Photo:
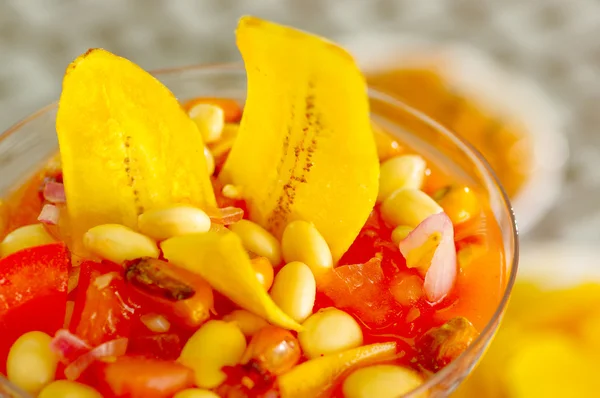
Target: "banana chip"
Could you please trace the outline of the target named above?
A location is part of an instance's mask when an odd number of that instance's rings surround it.
[[[241,307],[267,320],[273,324],[288,329],[299,331],[302,327],[284,313],[273,301],[257,278],[247,253],[243,247],[240,238],[232,232],[216,232],[210,231],[206,233],[187,235],[171,238],[161,243],[161,247],[166,259],[178,266],[198,274],[204,279],[215,289]]]
[[[355,239],[374,205],[378,190],[379,164],[369,116],[369,106],[365,81],[350,55],[339,47],[319,37],[252,17],[243,17],[237,28],[237,43],[244,59],[248,78],[248,95],[239,132],[228,159],[220,176],[224,181],[242,187],[250,209],[250,217],[280,238],[287,223],[299,219],[313,223],[329,245],[336,262]]]
[[[216,205],[203,154],[204,144],[195,125],[182,109],[173,94],[160,82],[132,62],[101,49],[93,49],[78,58],[67,68],[59,104],[56,124],[63,168],[63,175],[68,211],[76,241],[88,229],[99,224],[116,223],[136,229],[138,215],[147,210],[176,203],[187,203],[203,207]]]

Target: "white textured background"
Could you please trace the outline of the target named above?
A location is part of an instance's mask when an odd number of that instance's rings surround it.
[[[233,33],[238,16],[249,13],[306,29],[338,39],[367,32],[404,33],[442,41],[467,42],[486,52],[506,67],[527,75],[541,85],[551,97],[564,104],[571,112],[572,118],[567,129],[572,154],[567,173],[567,183],[558,204],[546,217],[534,232],[534,237],[600,242],[600,54],[600,0],[346,0],[259,0],[255,1],[209,0],[0,0],[0,131],[40,107],[58,98],[63,70],[72,59],[90,47],[103,47],[135,61],[147,69],[211,62],[238,60]]]

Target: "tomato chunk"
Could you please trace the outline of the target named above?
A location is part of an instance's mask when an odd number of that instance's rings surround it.
[[[387,282],[381,266],[381,261],[377,258],[373,258],[365,263],[340,266],[325,275],[319,285],[319,290],[333,302],[335,306],[348,312],[355,316],[368,327],[377,329],[393,322],[402,311],[389,291]]]
[[[82,265],[77,294],[69,330],[93,346],[97,346],[107,341],[121,337],[128,337],[135,309],[129,302],[125,283],[122,273],[122,268],[115,264],[105,262],[101,263],[86,261]]]
[[[15,253],[0,260],[0,373],[5,372],[5,365],[8,352],[11,346],[19,336],[29,331],[37,330],[53,335],[62,325],[64,320],[67,296],[67,286],[70,257],[66,246],[60,242],[27,249]]]
[[[129,356],[118,357],[115,362],[105,364],[100,371],[99,379],[105,383],[105,388],[109,396],[136,398],[165,398],[170,397],[177,392],[190,387],[194,386],[194,375],[192,370],[176,362]]]

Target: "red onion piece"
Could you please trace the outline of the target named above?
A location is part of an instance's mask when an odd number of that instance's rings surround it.
[[[69,380],[73,381],[78,379],[85,370],[98,359],[109,357],[117,357],[125,354],[127,348],[128,340],[127,338],[118,338],[99,345],[90,351],[80,356],[66,367],[64,371],[65,377]]]
[[[39,221],[44,224],[49,225],[57,225],[59,219],[60,213],[60,209],[54,205],[50,204],[45,204],[42,209],[37,219]]]
[[[403,240],[399,244],[399,249],[406,260],[408,268],[417,268],[425,274],[424,289],[428,300],[434,304],[443,300],[452,289],[456,280],[457,270],[456,249],[454,243],[454,230],[450,218],[443,212],[429,217],[422,222]]]
[[[49,202],[54,203],[66,203],[66,197],[63,184],[58,182],[50,181],[45,184],[44,188],[43,193],[44,198]]]
[[[83,340],[66,329],[61,329],[56,332],[51,344],[51,350],[58,354],[58,355],[62,363],[69,363],[88,352],[93,348]]]
[[[243,209],[235,207],[227,207],[223,208],[212,209],[207,212],[212,222],[218,224],[225,225],[229,225],[239,221],[243,218],[244,213]]]

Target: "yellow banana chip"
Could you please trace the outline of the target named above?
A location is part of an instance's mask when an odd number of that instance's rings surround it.
[[[277,383],[279,387],[282,398],[298,398],[319,396],[332,387],[339,377],[345,372],[353,368],[392,359],[396,356],[396,342],[367,345],[337,353],[312,359],[294,367],[289,371],[278,377]]]
[[[68,210],[75,238],[81,236],[88,228],[105,223],[118,223],[137,229],[137,216],[146,210],[175,203],[188,203],[202,207],[216,205],[204,158],[202,138],[195,125],[184,112],[171,92],[160,82],[132,62],[101,49],[93,49],[78,58],[67,68],[59,104],[56,124],[63,168],[63,174]]]
[[[355,239],[374,205],[378,190],[379,163],[369,117],[369,106],[365,81],[350,55],[336,45],[316,36],[252,17],[245,17],[240,20],[237,31],[237,43],[244,59],[248,78],[248,95],[239,133],[220,177],[225,181],[243,187],[251,218],[279,237],[289,222],[299,219],[314,223],[329,245],[336,262]]]
[[[187,235],[171,238],[165,241],[161,245],[165,258],[176,265],[198,274],[204,279],[216,290],[244,309],[264,318],[273,324],[287,329],[300,330],[301,326],[284,313],[273,301],[257,278],[247,253],[243,247],[240,239],[234,233],[210,231],[206,233]]]

